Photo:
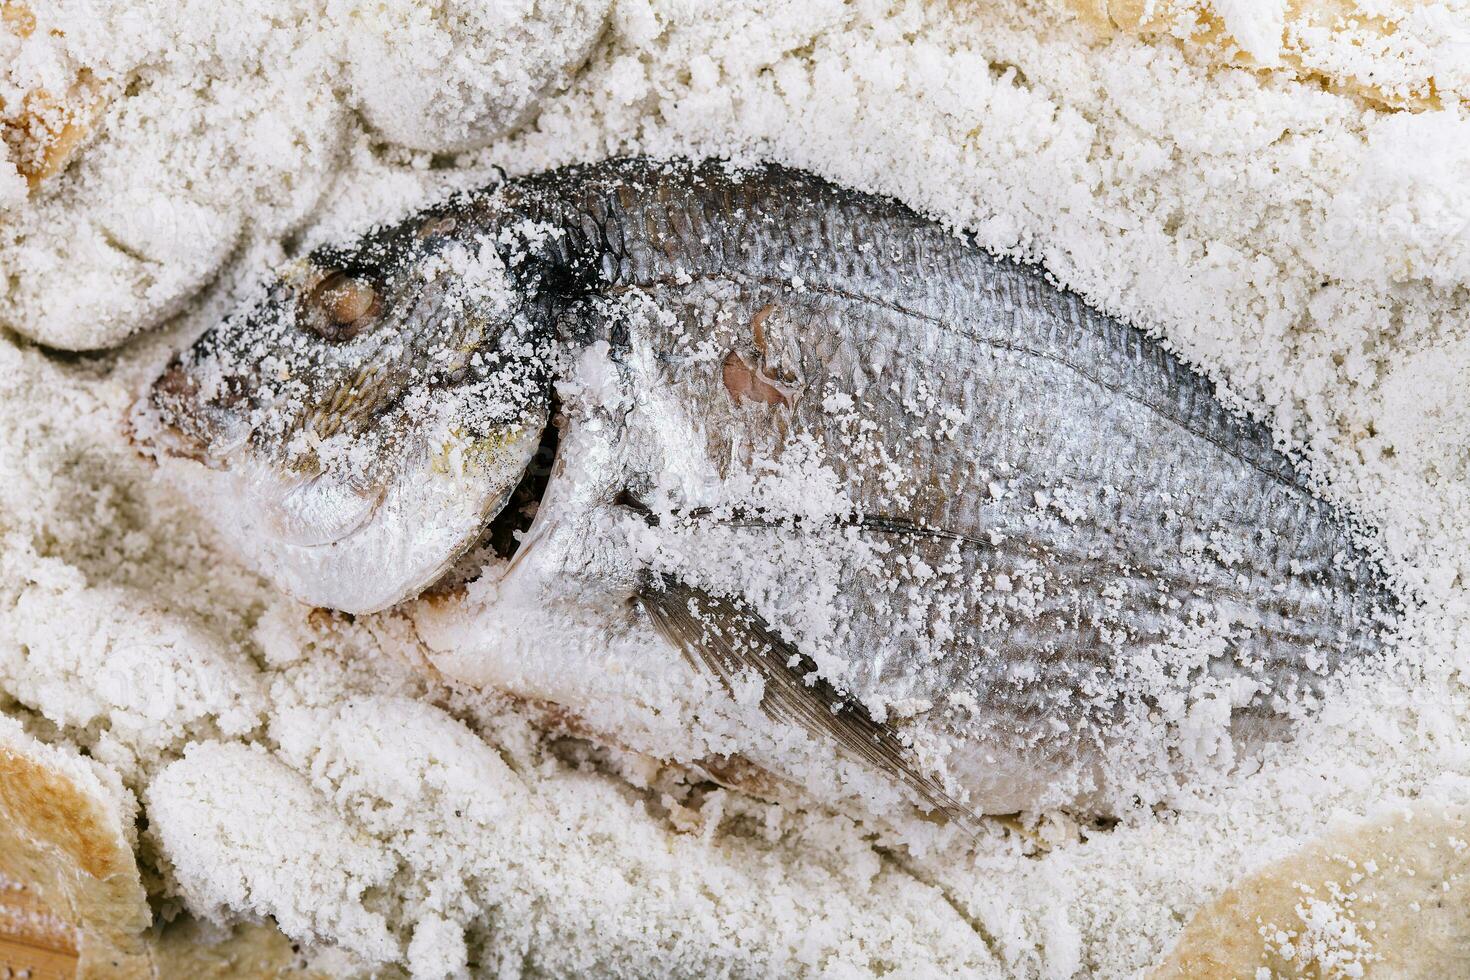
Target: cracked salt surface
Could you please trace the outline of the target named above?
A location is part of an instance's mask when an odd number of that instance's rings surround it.
[[[672,3],[618,2],[571,87],[548,94],[530,127],[436,170],[430,155],[385,147],[335,99],[341,25],[356,4],[240,3],[239,28],[212,30],[207,10],[183,3],[163,38],[126,4],[71,21],[66,35],[135,83],[69,173],[5,216],[0,265],[13,282],[5,323],[53,345],[104,346],[176,309],[182,318],[103,359],[60,358],[13,340],[2,344],[0,678],[6,712],[49,741],[80,746],[119,775],[150,820],[140,851],[165,899],[196,914],[269,914],[297,936],[335,941],[334,967],[394,959],[426,976],[451,975],[467,963],[563,973],[957,972],[981,975],[1123,975],[1157,962],[1189,915],[1241,871],[1268,865],[1331,822],[1400,799],[1463,803],[1470,776],[1464,653],[1469,528],[1465,222],[1470,220],[1470,141],[1459,104],[1416,113],[1385,113],[1346,95],[1190,62],[1175,47],[1120,38],[1094,48],[1071,22],[1040,9],[727,4],[696,11]],[[312,244],[411,209],[445,184],[468,185],[614,151],[759,154],[896,197],[974,231],[986,245],[1031,256],[1095,303],[1151,327],[1273,425],[1382,536],[1393,575],[1418,599],[1397,666],[1330,699],[1291,744],[1104,830],[1054,815],[1022,835],[1000,824],[958,849],[923,824],[883,826],[695,784],[637,752],[578,739],[551,706],[447,687],[425,673],[411,626],[393,612],[351,621],[309,613],[234,564],[182,500],[135,458],[119,429],[130,403],[167,353],[219,318],[294,234]],[[507,684],[558,684],[575,697],[601,667],[635,665],[605,682],[612,693],[672,704],[659,678],[567,610],[548,610],[535,663],[504,663]],[[1307,908],[1301,921],[1323,963],[1371,962],[1328,913]],[[685,739],[694,718],[648,711],[640,740]],[[380,28],[403,45],[431,27],[388,18]],[[256,816],[263,786],[295,803]],[[444,99],[472,125],[483,101]],[[76,645],[57,629],[71,622],[90,639]],[[110,217],[101,200],[138,201]],[[265,15],[295,27],[287,44]],[[602,722],[626,722],[610,697]],[[1011,575],[1017,604],[1032,586]],[[460,40],[493,49],[490,34]]]

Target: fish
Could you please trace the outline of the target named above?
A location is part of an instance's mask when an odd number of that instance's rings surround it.
[[[638,697],[598,647],[640,636],[666,697],[694,704],[681,713],[643,706],[646,721],[729,709],[718,758],[812,787],[837,770],[874,806],[906,806],[971,832],[983,815],[1064,806],[1100,811],[1140,799],[1145,778],[1179,779],[1205,763],[1240,766],[1247,746],[1275,744],[1322,699],[1332,677],[1385,657],[1400,608],[1364,528],[1321,496],[1264,425],[1226,407],[1209,381],[1141,329],[1097,311],[1035,266],[1000,256],[900,203],[775,164],[621,158],[498,181],[288,262],[238,309],[163,366],[132,414],[139,444],[173,472],[241,558],[300,601],[356,615],[414,606],[429,626],[449,595],[479,595],[482,613],[437,630],[447,672],[614,717],[602,702]],[[540,628],[571,651],[554,684],[530,646],[497,667],[491,647]],[[555,607],[589,628],[593,641],[577,646],[535,616]]]

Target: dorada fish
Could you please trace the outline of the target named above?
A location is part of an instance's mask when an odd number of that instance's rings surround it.
[[[255,298],[164,369],[135,414],[136,431],[180,475],[244,558],[301,601],[359,614],[436,593],[410,607],[438,667],[451,676],[561,705],[587,729],[713,773],[771,772],[830,800],[852,792],[883,808],[902,798],[955,819],[1061,804],[1111,807],[1208,764],[1229,767],[1240,746],[1264,745],[1319,696],[1322,678],[1383,651],[1392,606],[1375,565],[1261,426],[1226,411],[1204,380],[1140,331],[1094,311],[1031,267],[996,258],[893,201],[852,192],[788,169],[630,159],[557,170],[461,195],[342,247],[323,248],[289,265]]]

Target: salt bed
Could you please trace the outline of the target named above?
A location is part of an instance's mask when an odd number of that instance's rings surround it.
[[[251,0],[47,5],[31,37],[6,36],[6,104],[39,85],[61,92],[84,66],[99,87],[96,130],[66,170],[27,193],[23,159],[0,160],[0,266],[7,282],[0,347],[0,709],[26,734],[86,755],[136,831],[136,851],[160,920],[185,913],[214,924],[269,916],[319,971],[433,977],[477,972],[652,975],[1130,975],[1159,962],[1191,916],[1242,874],[1266,868],[1345,821],[1470,798],[1468,455],[1470,363],[1470,126],[1462,100],[1470,36],[1464,4],[1416,4],[1391,44],[1347,46],[1308,70],[1272,48],[1288,8],[1164,4],[1220,18],[1240,48],[1224,59],[1173,23],[1141,39],[1039,4],[569,0],[496,4]],[[187,504],[132,451],[122,427],[128,407],[161,359],[210,324],[282,254],[397,215],[450,186],[633,151],[774,159],[901,200],[974,233],[990,248],[1036,260],[1095,304],[1155,331],[1307,459],[1329,493],[1365,519],[1411,609],[1396,662],[1340,691],[1285,746],[1104,827],[1049,813],[995,824],[975,841],[925,850],[901,824],[712,791],[694,808],[679,773],[643,756],[543,732],[539,713],[493,693],[456,689],[415,668],[412,632],[400,614],[341,619],[294,604],[228,557]],[[1358,976],[1386,952],[1338,891],[1297,905],[1263,937],[1281,971]],[[1418,906],[1388,910],[1411,924]]]

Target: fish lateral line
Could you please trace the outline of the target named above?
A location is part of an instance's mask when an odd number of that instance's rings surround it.
[[[944,528],[927,525],[890,515],[871,515],[858,512],[838,513],[831,516],[830,523],[801,514],[773,516],[739,505],[722,512],[714,507],[702,505],[690,508],[674,508],[670,516],[690,520],[697,520],[714,517],[713,525],[722,527],[803,530],[813,526],[817,530],[840,528],[854,528],[859,530],[953,541],[980,548],[992,548],[992,544],[984,539]],[[660,527],[661,517],[630,490],[624,489],[614,497],[613,504],[638,516],[650,527]]]

